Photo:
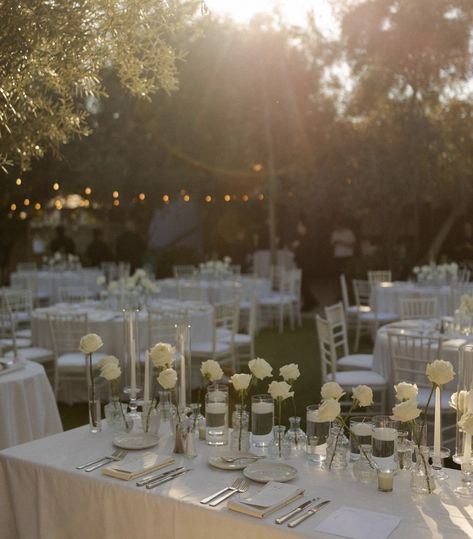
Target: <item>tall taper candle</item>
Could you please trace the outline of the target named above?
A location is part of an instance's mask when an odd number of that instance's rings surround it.
[[[133,316],[131,316],[129,322],[129,327],[130,359],[131,376],[130,379],[131,383],[130,394],[131,398],[136,399],[136,368],[135,341],[133,333]]]
[[[433,457],[440,459],[441,457],[441,392],[440,387],[437,386],[435,390],[435,405],[434,438],[434,452]]]
[[[463,438],[463,462],[468,462],[471,458],[471,449],[472,436],[464,431]],[[466,400],[465,413],[469,412],[473,412],[473,387],[470,387],[468,394],[468,396]]]
[[[180,358],[180,378],[181,376],[180,384],[180,390],[179,401],[181,409],[184,410],[186,406],[186,368],[185,345],[185,340],[184,331],[181,331],[179,338],[180,344],[179,348]]]
[[[149,400],[149,394],[150,390],[149,385],[149,372],[150,366],[149,364],[150,360],[149,355],[149,351],[147,350],[145,354],[145,360],[144,381],[144,402],[148,402]]]

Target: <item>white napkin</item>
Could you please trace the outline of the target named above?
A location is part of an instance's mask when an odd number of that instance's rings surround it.
[[[402,519],[398,516],[345,506],[342,506],[331,514],[316,526],[315,530],[321,532],[327,533],[352,539],[386,539],[399,524]]]
[[[241,498],[240,502],[245,504],[264,508],[273,506],[282,502],[286,499],[295,495],[300,489],[296,486],[273,481],[271,481],[264,486],[258,493],[253,496],[245,498]]]

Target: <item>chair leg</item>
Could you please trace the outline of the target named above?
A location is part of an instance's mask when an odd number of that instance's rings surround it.
[[[356,330],[354,348],[354,352],[357,352],[359,347],[359,343],[361,330],[361,322],[359,318],[357,319]]]
[[[283,333],[284,325],[284,308],[282,304],[281,304],[279,308],[279,333]]]

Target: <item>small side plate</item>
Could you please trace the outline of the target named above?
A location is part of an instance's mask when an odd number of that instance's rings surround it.
[[[254,481],[266,483],[270,481],[285,482],[294,479],[298,474],[297,469],[287,464],[277,462],[265,461],[263,462],[257,462],[249,465],[243,470],[243,474],[248,478]]]
[[[252,453],[232,451],[228,451],[212,455],[208,457],[208,463],[212,466],[219,469],[224,470],[241,470],[245,468],[254,462],[253,458],[258,456]],[[237,458],[241,459],[234,462],[227,462],[221,457]],[[244,460],[246,456],[247,460]]]
[[[159,437],[155,435],[148,433],[125,433],[119,435],[115,437],[113,441],[114,445],[120,448],[132,450],[138,450],[145,449],[153,447],[159,443]]]

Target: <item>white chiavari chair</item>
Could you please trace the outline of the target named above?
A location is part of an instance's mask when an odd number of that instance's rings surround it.
[[[368,272],[368,282],[373,286],[380,284],[384,282],[392,282],[392,272],[389,270],[373,270]]]
[[[460,305],[462,295],[468,295],[473,296],[473,283],[457,283],[459,282],[450,284],[450,314],[453,315]]]
[[[175,279],[187,278],[191,277],[196,274],[197,270],[195,266],[193,265],[177,265],[173,266],[173,274]]]
[[[439,314],[438,303],[437,297],[433,296],[406,296],[400,298],[400,316],[401,320],[430,319],[438,318]]]

